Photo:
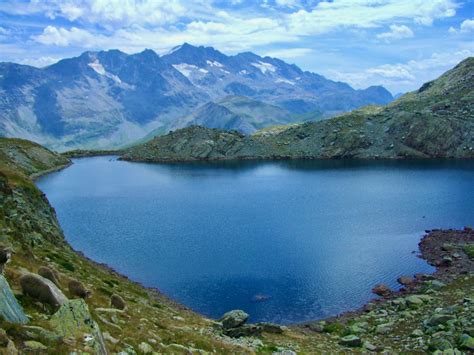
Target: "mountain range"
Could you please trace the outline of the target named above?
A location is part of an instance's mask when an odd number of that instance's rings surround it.
[[[276,58],[262,57],[249,52],[228,56],[210,47],[196,47],[186,43],[161,56],[149,49],[130,55],[117,50],[86,52],[78,57],[65,59],[44,68],[38,68],[12,63],[0,63],[0,136],[26,138],[58,150],[77,148],[110,148],[119,147],[143,138],[167,133],[168,131],[196,124],[214,128],[234,129],[244,133],[251,133],[266,126],[326,118],[336,114],[369,104],[386,104],[394,99],[384,87],[376,86],[357,91],[347,84],[329,80],[320,75],[305,71]]]
[[[474,57],[466,59],[434,81],[427,82],[418,90],[404,95],[395,101],[385,106],[370,105],[323,121],[293,124],[262,129],[251,135],[244,135],[239,132],[219,130],[196,126],[181,129],[128,149],[121,159],[136,161],[179,161],[202,160],[257,159],[278,159],[379,158],[397,159],[408,158],[474,158]]]

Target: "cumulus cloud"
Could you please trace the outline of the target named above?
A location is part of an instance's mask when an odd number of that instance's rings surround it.
[[[474,32],[474,19],[466,19],[460,24],[459,29],[456,28],[452,26],[448,29],[448,32],[452,34],[461,33],[467,33]]]
[[[410,38],[414,36],[413,32],[408,26],[404,25],[396,25],[394,24],[390,26],[390,31],[388,32],[381,33],[376,36],[379,39],[388,41],[402,39],[406,38]]]
[[[90,48],[100,44],[104,37],[100,36],[94,35],[85,30],[73,27],[69,30],[64,28],[59,28],[52,26],[47,26],[43,31],[43,33],[37,36],[33,36],[33,39],[42,44],[49,45],[53,45],[62,47],[66,47],[72,45],[79,45],[86,48]]]
[[[213,8],[213,0],[200,0],[189,2],[182,0],[49,0],[41,1],[31,0],[31,2],[18,7],[9,8],[0,4],[0,11],[37,12],[42,9],[52,16],[60,16],[80,24],[87,23],[104,27],[108,31],[98,31],[96,27],[92,27],[96,32],[87,32],[84,26],[77,26],[72,28],[46,27],[41,35],[32,36],[34,40],[42,44],[59,46],[78,45],[83,41],[85,48],[91,48],[95,43],[130,48],[148,47],[160,50],[166,50],[186,40],[197,44],[218,45],[229,51],[248,50],[258,46],[299,40],[307,36],[323,34],[342,29],[355,30],[380,27],[395,20],[413,21],[427,24],[435,19],[453,16],[458,5],[452,0],[440,0],[427,2],[423,0],[339,0],[319,2],[310,9],[301,9],[297,0],[275,0],[274,5],[291,7],[291,12],[274,13],[269,17],[254,11],[248,12],[231,13]],[[412,37],[414,33],[405,25],[392,25],[389,32],[378,34],[380,39],[389,40]],[[169,43],[169,47],[165,48],[164,43]],[[107,42],[100,37],[108,37]]]
[[[460,31],[463,33],[471,32],[474,31],[474,19],[468,19],[464,21],[463,21],[460,27]]]
[[[342,80],[357,88],[364,88],[370,85],[382,85],[394,92],[414,90],[413,88],[420,87],[423,83],[434,79],[464,59],[474,55],[474,50],[465,49],[451,53],[434,53],[429,57],[415,60],[411,60],[405,63],[385,64],[363,70],[356,72],[329,71],[327,76],[335,80]]]
[[[335,0],[331,2],[327,1],[319,2],[311,11],[301,10],[289,15],[289,26],[290,30],[308,34],[321,34],[339,28],[371,28],[378,27],[387,22],[396,19],[400,19],[411,20],[419,24],[427,25],[431,25],[435,19],[445,18],[455,16],[458,5],[454,0],[439,0],[435,1],[415,0]]]
[[[105,27],[114,28],[135,24],[148,25],[162,25],[176,21],[181,16],[185,16],[189,10],[189,6],[186,6],[186,1],[180,0],[65,0],[29,0],[31,1],[20,3],[13,1],[8,1],[0,3],[0,11],[8,13],[21,15],[42,14],[52,19],[59,17],[67,19],[71,21],[79,20],[84,23],[98,24]]]

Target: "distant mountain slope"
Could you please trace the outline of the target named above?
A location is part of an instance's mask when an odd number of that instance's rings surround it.
[[[219,101],[207,103],[197,109],[191,114],[179,120],[170,128],[175,129],[194,125],[198,125],[210,128],[216,128],[228,130],[236,130],[246,134],[250,134],[264,127],[276,125],[286,124],[294,122],[302,122],[303,120],[316,119],[321,117],[316,113],[308,114],[308,117],[303,117],[292,113],[282,108],[243,96],[228,96]]]
[[[474,57],[465,60],[436,80],[424,84],[419,90],[405,95],[396,101],[384,107],[378,106],[370,106],[327,120],[262,130],[251,136],[243,136],[236,132],[226,132],[198,127],[183,129],[155,139],[145,144],[129,149],[122,158],[128,160],[149,161],[237,159],[328,158],[474,158]]]
[[[131,55],[115,50],[85,53],[78,57],[62,60],[57,63],[42,69],[11,63],[0,63],[0,136],[27,138],[57,149],[86,148],[113,148],[132,142],[143,137],[152,131],[163,133],[179,127],[179,122],[186,122],[183,118],[200,113],[195,111],[210,101],[222,106],[219,102],[229,95],[247,96],[252,99],[276,106],[293,114],[305,114],[315,111],[327,116],[371,103],[386,103],[392,100],[391,94],[381,87],[374,87],[363,90],[355,90],[346,84],[328,80],[317,74],[302,71],[298,67],[274,58],[263,58],[251,53],[244,53],[233,56],[227,56],[212,48],[198,47],[185,44],[160,58],[152,49]],[[223,129],[229,118],[226,112],[220,122],[217,117],[201,118],[202,123],[220,123]],[[241,127],[243,132],[252,131],[245,118],[230,128]],[[258,128],[282,121],[274,118],[268,121],[258,119]],[[256,117],[261,115],[254,112],[249,116]]]

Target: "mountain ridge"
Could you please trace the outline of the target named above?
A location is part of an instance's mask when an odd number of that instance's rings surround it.
[[[255,159],[313,159],[336,158],[387,158],[391,159],[412,158],[474,158],[474,56],[463,61],[437,79],[424,84],[419,90],[406,94],[386,106],[369,106],[326,120],[264,129],[250,136],[246,136],[234,131],[224,131],[199,127],[185,128],[154,139],[147,143],[128,149],[121,158],[125,160],[140,161],[177,161],[200,160]]]
[[[175,129],[177,121],[191,114],[199,107],[211,101],[217,102],[230,95],[246,96],[266,104],[277,106],[293,114],[304,114],[315,111],[321,112],[325,117],[370,103],[386,103],[392,100],[391,94],[384,89],[353,90],[349,85],[329,80],[317,74],[303,71],[294,64],[288,64],[276,58],[262,57],[250,52],[228,56],[211,47],[196,47],[186,43],[169,53],[161,56],[149,49],[131,55],[117,50],[83,52],[80,56],[64,59],[43,68],[38,68],[6,62],[0,63],[0,136],[30,139],[54,149],[63,150],[77,148],[113,148],[128,144],[147,135],[152,131],[167,132],[170,128]]]

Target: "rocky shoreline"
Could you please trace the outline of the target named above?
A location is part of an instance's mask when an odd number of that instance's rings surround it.
[[[402,287],[399,291],[390,290],[386,285],[378,285],[372,289],[374,293],[384,294],[379,298],[372,300],[359,309],[343,313],[337,316],[314,322],[306,322],[296,327],[311,333],[317,333],[340,334],[332,336],[348,346],[362,347],[370,351],[383,351],[374,340],[385,334],[387,338],[395,327],[396,322],[406,322],[405,316],[410,316],[409,312],[417,312],[420,308],[425,307],[440,295],[449,297],[451,303],[456,297],[444,293],[448,289],[452,288],[456,289],[456,285],[465,281],[467,285],[467,292],[457,301],[462,303],[462,307],[468,310],[467,314],[470,318],[462,318],[464,329],[456,329],[459,334],[455,334],[453,330],[456,319],[456,312],[460,310],[461,306],[454,303],[447,308],[441,307],[434,307],[429,310],[430,317],[425,316],[422,322],[422,327],[414,329],[411,334],[407,334],[410,339],[423,339],[419,350],[428,350],[433,352],[450,350],[459,351],[458,347],[462,350],[474,351],[474,320],[472,316],[474,309],[474,230],[468,226],[461,230],[446,230],[436,229],[427,231],[419,243],[420,257],[436,268],[434,274],[418,274],[411,276],[401,276],[398,280]],[[371,325],[366,321],[375,314],[375,325]],[[365,344],[361,340],[364,336],[374,342]],[[425,336],[431,339],[424,343]],[[449,326],[449,332],[444,331]]]
[[[438,269],[433,275],[420,275],[404,278],[405,289],[395,292],[390,291],[382,298],[369,303],[359,310],[321,321],[287,327],[267,323],[245,324],[248,316],[240,311],[231,311],[218,321],[208,319],[171,300],[157,291],[143,286],[71,249],[65,240],[53,209],[28,176],[36,176],[47,171],[63,168],[70,163],[67,159],[30,142],[14,140],[0,140],[0,242],[3,255],[0,291],[5,294],[8,305],[0,308],[0,351],[48,353],[93,352],[98,353],[145,354],[154,352],[184,354],[223,353],[263,353],[272,354],[366,352],[382,352],[473,351],[474,347],[474,306],[473,231],[469,228],[459,231],[431,230],[420,242],[421,256]],[[45,289],[47,297],[37,290],[38,284]],[[75,316],[80,322],[74,322]]]

